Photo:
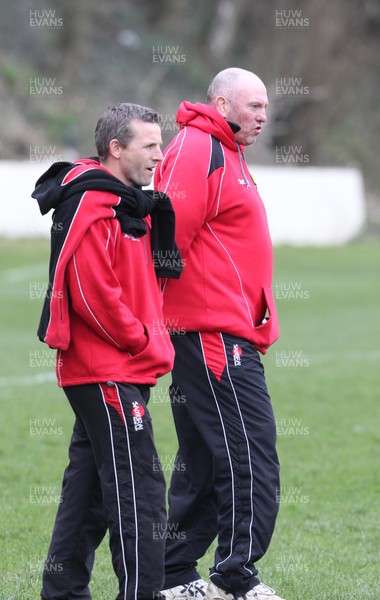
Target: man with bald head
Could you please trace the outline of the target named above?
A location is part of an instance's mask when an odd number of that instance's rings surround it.
[[[182,102],[176,115],[180,130],[164,153],[164,158],[155,175],[155,187],[171,196],[176,214],[177,241],[184,263],[184,270],[179,281],[168,281],[164,286],[164,315],[176,353],[169,392],[179,445],[169,491],[169,518],[166,542],[166,578],[163,593],[167,600],[204,600],[233,600],[240,597],[249,600],[281,600],[274,590],[260,581],[255,563],[263,557],[272,537],[279,505],[279,465],[276,450],[276,426],[259,353],[265,354],[268,347],[278,338],[279,330],[272,290],[273,253],[264,206],[244,160],[244,147],[255,143],[266,121],[267,93],[264,84],[256,75],[243,69],[229,68],[216,75],[208,89],[207,104]],[[217,545],[209,583],[201,579],[196,567],[216,536]]]
[[[221,72],[214,78],[209,87],[207,94],[207,100],[208,104],[214,107],[230,122],[238,124],[240,128],[235,134],[235,141],[239,144],[246,146],[250,145],[255,142],[261,131],[262,126],[267,120],[265,110],[268,104],[268,100],[266,88],[262,81],[254,74],[243,69],[231,68]]]

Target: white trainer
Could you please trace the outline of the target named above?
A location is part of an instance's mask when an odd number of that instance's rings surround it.
[[[258,600],[285,600],[277,595],[274,589],[268,586],[263,583],[259,583],[258,585],[254,587],[252,591],[257,595],[252,597]],[[245,596],[248,600],[250,592],[249,592]]]
[[[198,579],[186,584],[181,585],[161,591],[161,593],[165,598],[167,600],[204,600],[208,583],[202,579]]]
[[[229,593],[210,582],[206,591],[205,600],[284,600],[283,598],[279,597],[273,589],[262,583],[259,584],[242,596],[237,596],[231,593]]]
[[[227,592],[221,588],[217,587],[214,583],[210,582],[207,587],[205,596],[205,600],[237,600],[237,597],[231,593]],[[258,596],[251,595],[250,598],[252,600]]]

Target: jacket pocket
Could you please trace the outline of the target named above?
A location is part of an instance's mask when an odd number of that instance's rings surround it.
[[[254,328],[252,338],[253,343],[258,350],[264,354],[269,346],[275,342],[279,337],[279,325],[272,288],[266,287],[263,291],[266,307],[266,311],[265,318],[263,323]]]
[[[146,347],[140,352],[130,357],[128,362],[137,371],[152,368],[152,369],[157,368],[159,373],[163,374],[171,370],[174,360],[174,349],[169,336],[166,330],[161,332],[161,330],[157,331],[155,327],[149,324],[144,323],[148,340]]]

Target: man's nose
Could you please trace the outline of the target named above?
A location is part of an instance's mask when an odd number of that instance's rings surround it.
[[[264,109],[263,109],[258,113],[257,118],[257,120],[261,123],[265,123],[267,120],[266,110]]]
[[[163,159],[163,155],[161,149],[159,148],[157,148],[154,153],[152,157],[153,160],[157,161],[161,161]]]

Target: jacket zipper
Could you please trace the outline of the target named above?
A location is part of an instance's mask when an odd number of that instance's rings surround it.
[[[148,234],[145,234],[143,238],[144,240],[144,246],[145,252],[146,264],[148,264],[148,255],[147,251],[146,236]]]
[[[242,173],[246,188],[248,189],[250,186],[250,184],[246,177],[243,167],[242,160],[243,162],[242,154],[239,144],[235,144],[237,145],[238,154],[239,158],[239,162],[241,173]]]

